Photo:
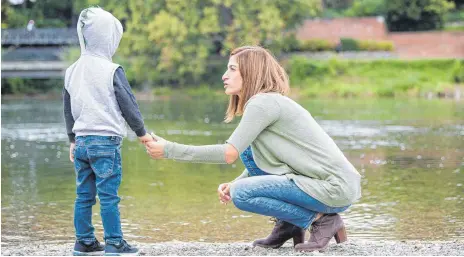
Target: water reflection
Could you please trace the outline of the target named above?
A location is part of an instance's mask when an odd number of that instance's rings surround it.
[[[399,102],[395,100],[365,101],[350,100],[330,101],[313,101],[301,102],[311,112],[363,175],[363,198],[343,214],[350,236],[362,238],[403,239],[439,239],[464,238],[464,184],[463,103],[441,101],[421,101]],[[235,178],[243,168],[243,164],[225,165],[191,164],[168,161],[155,161],[148,158],[132,132],[123,143],[123,183],[120,191],[122,224],[126,237],[141,242],[166,241],[174,240],[215,242],[248,241],[267,234],[273,225],[268,218],[239,211],[231,205],[224,207],[218,203],[215,193],[218,184]],[[61,103],[57,101],[4,102],[2,108],[2,242],[11,243],[21,240],[71,240],[75,237],[72,220],[75,191],[75,178],[72,166],[68,159],[69,149],[62,119]],[[167,139],[192,144],[206,144],[223,143],[236,125],[222,123],[226,101],[218,100],[180,100],[139,104],[148,128]],[[102,238],[102,225],[97,204],[92,213],[98,237]]]

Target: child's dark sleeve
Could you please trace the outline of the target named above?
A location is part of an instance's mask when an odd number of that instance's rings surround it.
[[[64,87],[62,93],[63,97],[64,111],[64,115],[66,126],[67,134],[70,142],[73,143],[75,142],[75,135],[72,130],[74,125],[75,121],[72,115],[71,106],[70,96],[68,92]]]
[[[123,70],[120,66],[115,72],[113,82],[114,89],[117,101],[123,116],[126,121],[130,127],[135,133],[139,137],[146,135],[143,118],[139,110],[135,97],[132,92],[128,81]]]

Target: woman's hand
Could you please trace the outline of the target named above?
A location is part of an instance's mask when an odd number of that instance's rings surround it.
[[[223,204],[226,204],[231,201],[230,192],[230,187],[231,183],[222,183],[224,184],[220,184],[217,190],[220,202]]]
[[[146,150],[149,155],[154,159],[163,159],[164,157],[164,148],[166,144],[167,141],[164,139],[151,133],[151,135],[156,141],[147,142],[145,145],[147,150]]]

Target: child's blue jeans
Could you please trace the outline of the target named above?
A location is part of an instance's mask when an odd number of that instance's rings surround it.
[[[307,229],[312,223],[318,213],[338,213],[345,210],[350,206],[340,207],[331,207],[326,205],[315,199],[300,189],[294,182],[283,175],[282,176],[269,174],[258,168],[253,159],[251,147],[248,147],[240,156],[250,176],[233,182],[231,186],[231,197],[236,207],[242,210],[268,216],[272,216],[290,223],[301,228]]]
[[[107,243],[119,243],[123,237],[121,228],[120,215],[118,207],[119,200],[118,191],[121,181],[122,174],[121,155],[120,151],[122,138],[115,136],[77,136],[74,154],[74,161],[76,176],[77,195],[75,203],[74,218],[74,222],[77,240],[87,242],[91,242],[95,241],[94,228],[92,224],[92,207],[96,202],[96,194],[99,197],[101,209],[101,216],[104,229],[104,238]]]

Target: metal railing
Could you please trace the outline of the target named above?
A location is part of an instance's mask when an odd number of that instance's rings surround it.
[[[4,45],[78,45],[79,43],[76,29],[72,28],[46,28],[34,29],[31,31],[29,31],[25,29],[1,29],[1,44]]]

